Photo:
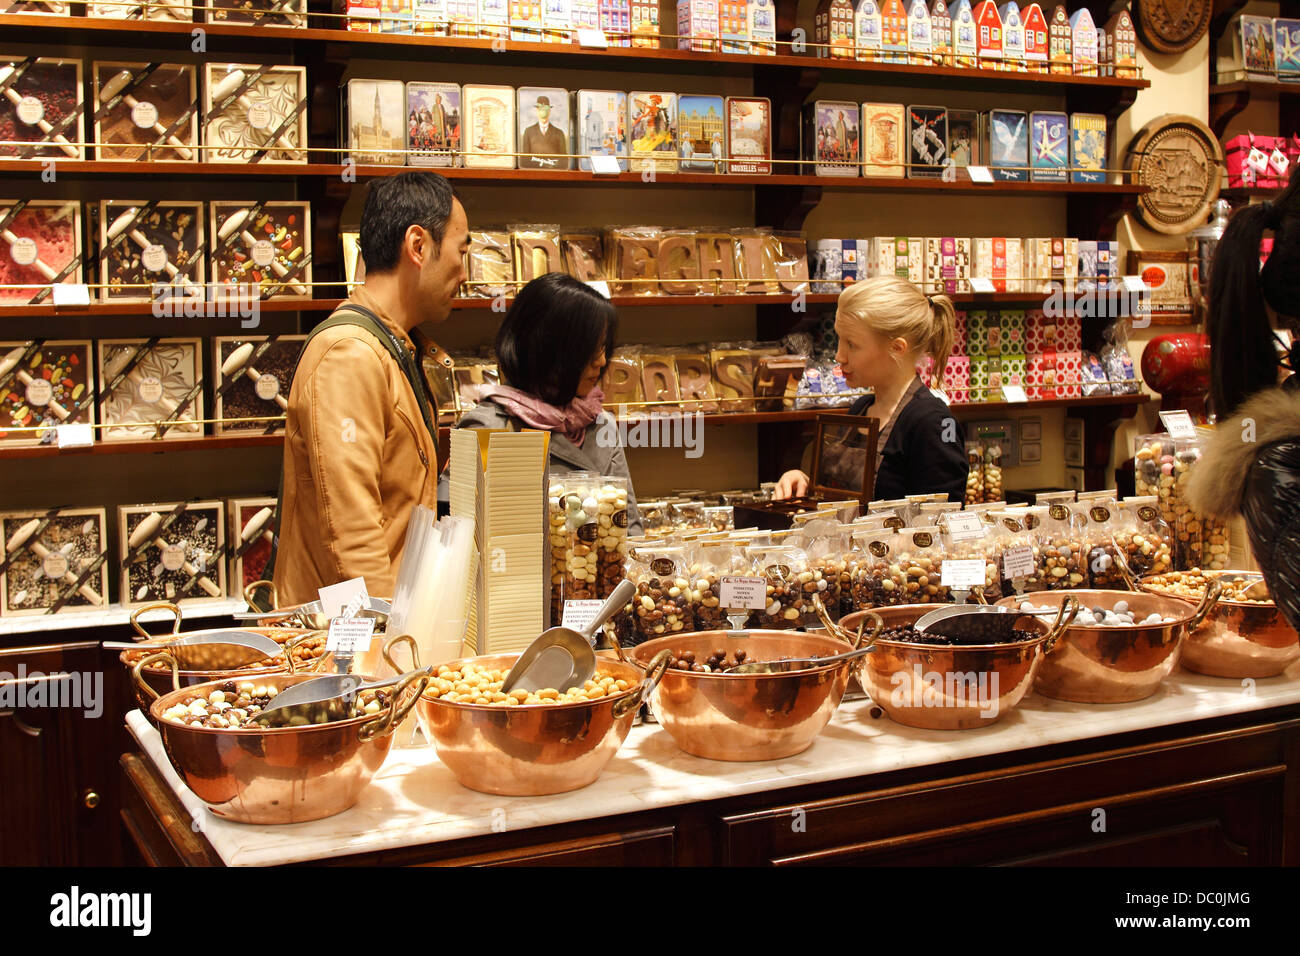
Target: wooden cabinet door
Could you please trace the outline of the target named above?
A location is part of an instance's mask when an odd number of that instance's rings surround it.
[[[460,857],[423,865],[446,866],[581,866],[585,867],[656,866],[672,866],[674,861],[674,829],[670,826],[658,828],[575,838],[478,855]]]

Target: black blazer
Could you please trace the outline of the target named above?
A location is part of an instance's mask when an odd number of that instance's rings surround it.
[[[949,407],[927,388],[920,389],[899,412],[883,451],[883,459],[875,481],[873,499],[897,499],[916,494],[945,493],[950,501],[964,501],[968,471],[964,429]],[[850,414],[865,415],[876,398],[872,393],[857,400],[849,409]]]

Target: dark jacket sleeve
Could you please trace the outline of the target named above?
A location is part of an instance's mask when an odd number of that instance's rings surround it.
[[[950,501],[964,501],[969,467],[966,454],[964,429],[948,407],[937,399],[914,403],[894,426],[899,440],[902,461],[896,463],[907,476],[905,494],[945,493]]]
[[[1254,556],[1263,574],[1272,597],[1293,628],[1300,629],[1300,439],[1290,439],[1269,444],[1259,452],[1247,476],[1241,511],[1247,527]]]

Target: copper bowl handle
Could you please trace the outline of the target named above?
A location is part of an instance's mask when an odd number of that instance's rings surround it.
[[[391,702],[385,713],[362,725],[358,730],[359,738],[363,743],[389,735],[399,726],[422,695],[430,680],[430,676],[427,670],[417,670],[409,674],[395,685]],[[417,679],[420,683],[415,692],[400,708],[397,703],[403,692]]]
[[[391,651],[396,644],[401,643],[408,644],[412,658],[412,669],[420,669],[417,643],[411,634],[403,634],[393,636],[387,639],[382,648],[382,657],[385,663],[393,669],[398,674],[404,673],[403,668],[399,666],[391,655]]]
[[[831,636],[853,644],[854,640],[853,635],[840,625],[830,619],[828,610],[821,598],[820,593],[813,593],[813,606],[821,622]]]
[[[1223,585],[1221,577],[1216,577],[1209,584],[1206,591],[1191,618],[1188,625],[1188,633],[1195,631],[1215,607],[1221,598],[1223,591]]]
[[[260,610],[254,602],[253,597],[261,590],[269,591],[271,603],[267,611],[279,607],[278,590],[271,580],[258,580],[245,586],[242,593],[245,601],[251,609]]]
[[[1063,632],[1072,624],[1080,609],[1080,602],[1073,596],[1067,595],[1062,602],[1056,618],[1047,635],[1044,645],[1044,654],[1050,653],[1054,648]]]
[[[146,605],[133,611],[129,620],[131,625],[140,637],[144,639],[150,639],[155,636],[145,630],[139,621],[139,617],[148,611],[157,610],[166,610],[171,612],[174,617],[172,635],[179,634],[182,621],[182,611],[176,604],[164,601]]]
[[[141,658],[132,668],[132,677],[137,686],[147,693],[149,698],[156,700],[161,696],[143,680],[142,671],[146,665],[158,660],[165,660],[170,663],[174,690],[180,691],[178,667],[175,657],[167,651],[163,650],[149,654]]]
[[[977,605],[988,606],[988,601],[986,596],[984,593],[984,585],[975,587],[971,591],[971,593],[974,598]]]
[[[665,674],[672,660],[672,653],[665,648],[653,658],[647,667],[645,675],[635,693],[618,701],[613,705],[612,712],[615,719],[623,718],[628,712],[637,710],[653,691]]]
[[[878,614],[872,611],[866,611],[861,622],[860,622],[853,646],[855,650],[862,646],[863,640],[864,627],[869,618],[874,620],[874,626],[868,643],[874,643],[876,639],[884,627],[884,622],[882,617]]]

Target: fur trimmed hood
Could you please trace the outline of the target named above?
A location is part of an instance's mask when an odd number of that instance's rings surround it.
[[[1264,391],[1247,400],[1232,419],[1218,424],[1211,442],[1189,481],[1188,493],[1192,506],[1201,512],[1221,518],[1231,517],[1239,512],[1246,481],[1251,468],[1263,448],[1278,441],[1300,437],[1300,390],[1290,390],[1278,387]]]

